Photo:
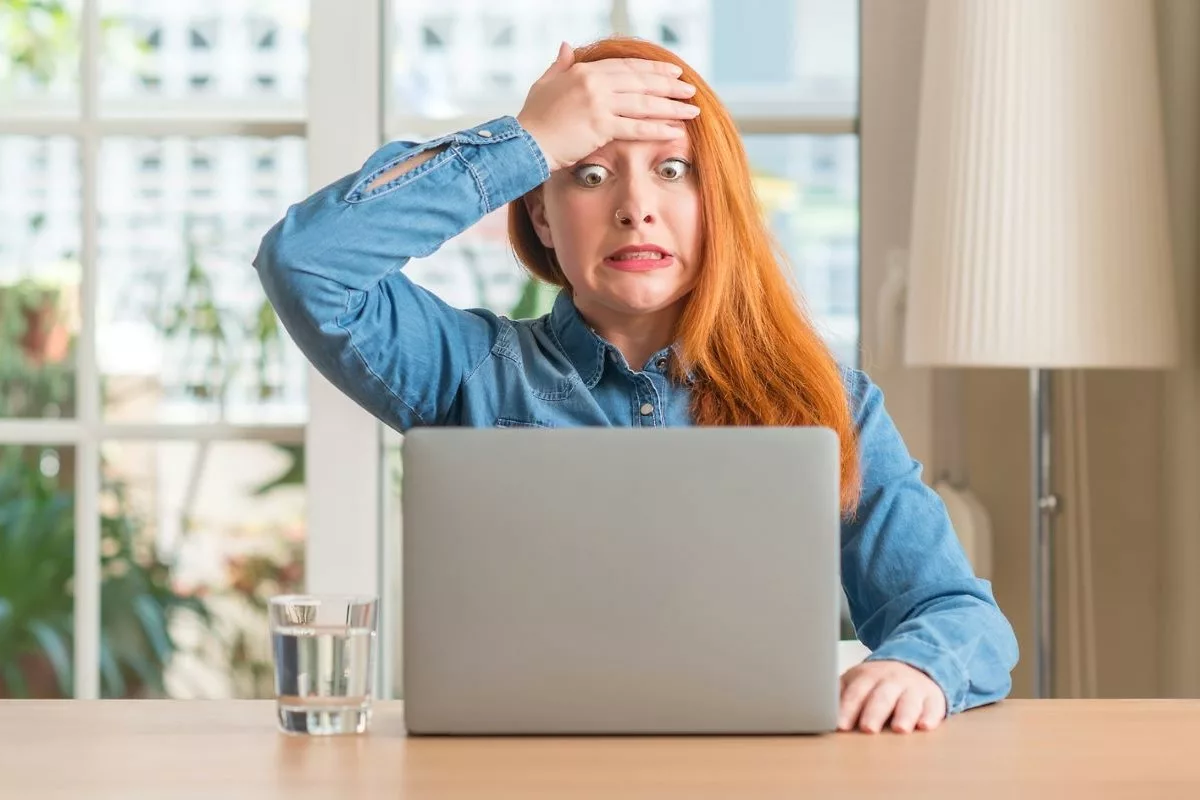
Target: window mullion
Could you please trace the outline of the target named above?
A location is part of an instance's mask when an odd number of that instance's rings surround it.
[[[261,120],[232,117],[198,117],[190,118],[125,117],[121,118],[63,119],[0,119],[0,136],[14,135],[25,136],[69,136],[81,138],[93,130],[97,137],[114,136],[163,137],[170,136],[201,137],[227,136],[275,138],[287,136],[306,136],[306,123],[302,120]]]
[[[79,147],[81,162],[81,254],[80,303],[81,317],[76,359],[76,391],[80,438],[77,444],[75,487],[74,662],[74,697],[93,700],[99,696],[100,632],[100,504],[99,379],[95,344],[96,334],[96,267],[98,251],[98,196],[97,177],[99,142],[97,119],[100,31],[98,0],[84,0],[82,5],[80,70],[81,108]]]
[[[89,427],[78,419],[0,419],[0,444],[45,445],[73,445],[90,436],[98,441],[120,440],[133,441],[185,441],[202,442],[257,441],[284,444],[299,444],[304,442],[305,425],[299,424],[195,423],[150,422],[141,423],[103,422]]]
[[[309,416],[305,447],[308,508],[305,579],[309,592],[380,592],[380,533],[395,537],[397,532],[382,532],[380,520],[381,424],[312,368],[309,373]],[[355,169],[380,144],[382,124],[381,56],[382,0],[346,4],[343,0],[310,0],[308,123],[309,183],[314,190]],[[384,654],[392,647],[397,627],[386,607],[381,609],[379,651]],[[385,698],[390,691],[390,683],[381,678],[376,687]],[[383,663],[377,675],[387,676],[390,666]]]

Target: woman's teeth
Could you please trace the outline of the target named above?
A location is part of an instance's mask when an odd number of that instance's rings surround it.
[[[650,251],[644,252],[631,252],[622,254],[614,258],[614,260],[622,261],[633,260],[657,260],[663,257],[662,253]]]

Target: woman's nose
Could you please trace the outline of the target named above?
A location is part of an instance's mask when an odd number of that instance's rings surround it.
[[[618,208],[614,215],[617,225],[624,228],[632,228],[636,227],[640,224],[652,224],[655,220],[654,215],[652,213],[638,209],[629,210],[622,208]]]

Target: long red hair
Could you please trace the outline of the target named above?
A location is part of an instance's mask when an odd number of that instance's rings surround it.
[[[860,488],[856,430],[841,374],[833,354],[816,331],[782,267],[787,261],[768,229],[754,193],[748,161],[733,119],[707,83],[683,61],[664,47],[636,38],[612,37],[575,49],[576,63],[613,58],[639,58],[673,63],[684,69],[681,79],[697,87],[692,101],[702,109],[698,118],[686,122],[700,198],[703,240],[697,284],[688,297],[674,334],[680,358],[672,364],[676,381],[693,372],[691,411],[694,424],[710,426],[821,426],[831,428],[840,437],[841,511],[850,515],[857,504]],[[508,232],[517,258],[536,278],[571,290],[551,253],[538,239],[525,203],[520,198],[509,205]]]

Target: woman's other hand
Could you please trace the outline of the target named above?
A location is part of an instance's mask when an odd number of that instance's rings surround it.
[[[916,730],[933,730],[945,718],[947,710],[945,696],[941,688],[924,672],[898,661],[880,660],[863,662],[846,671],[842,676],[838,729],[844,731],[852,730],[856,727],[865,732],[876,733],[890,723],[892,731],[906,733]]]

